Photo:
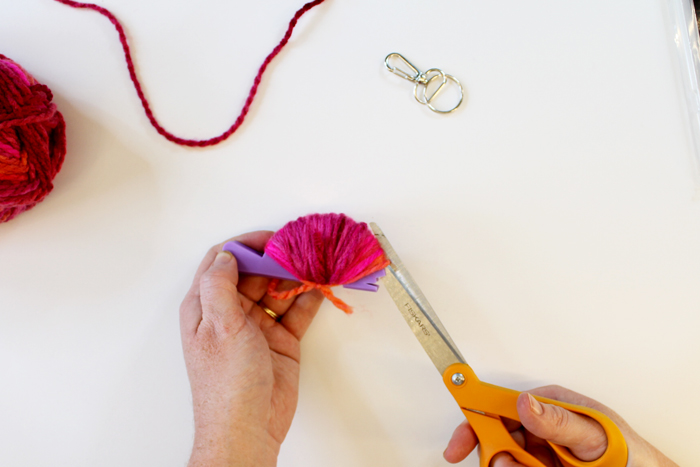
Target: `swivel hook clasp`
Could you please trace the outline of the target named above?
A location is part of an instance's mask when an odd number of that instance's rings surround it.
[[[427,106],[433,112],[445,114],[450,113],[459,107],[463,100],[464,96],[464,89],[460,82],[453,76],[438,68],[432,68],[425,71],[421,72],[403,56],[398,53],[390,53],[385,59],[385,66],[391,72],[407,80],[415,83],[414,88],[414,97],[420,103]],[[459,100],[453,107],[446,110],[442,110],[437,108],[433,105],[433,101],[444,88],[448,85],[448,81],[452,81],[458,87],[459,93]],[[428,88],[437,79],[437,88],[433,91],[429,93]],[[392,66],[392,62],[397,64]]]

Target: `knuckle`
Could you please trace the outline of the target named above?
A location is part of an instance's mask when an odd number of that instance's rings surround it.
[[[217,271],[208,271],[207,273],[203,274],[200,280],[200,290],[203,295],[205,291],[210,293],[218,291],[224,291],[235,292],[236,288],[232,281],[225,275]]]
[[[565,388],[559,385],[546,385],[534,389],[530,391],[534,394],[557,400],[561,400],[569,391]]]
[[[238,333],[238,329],[234,327],[231,323],[227,323],[215,316],[208,320],[203,322],[196,337],[192,343],[198,350],[201,354],[210,356],[217,355],[221,355],[227,352],[228,346],[232,337]]]
[[[602,429],[589,429],[588,432],[588,436],[584,439],[582,443],[583,447],[590,451],[600,450],[604,451],[607,447],[607,437]]]
[[[218,310],[211,315],[212,332],[214,336],[225,341],[226,339],[238,334],[239,329],[234,327],[232,322],[228,318],[226,310]]]
[[[179,307],[179,312],[180,316],[181,316],[188,312],[191,307],[190,300],[189,302],[188,297],[186,297],[181,303]]]
[[[221,244],[218,244],[211,247],[210,248],[207,254],[209,255],[211,254],[215,255],[217,253],[221,250]]]
[[[511,455],[505,452],[499,452],[492,458],[491,463],[491,467],[511,467],[519,465],[515,463]]]
[[[565,409],[557,406],[551,406],[552,408],[550,419],[554,430],[558,432],[564,431],[569,427],[570,423],[571,413]]]
[[[598,431],[597,432],[597,436],[595,436],[595,440],[593,445],[604,452],[605,452],[608,446],[608,440],[607,436],[603,430],[602,429]]]

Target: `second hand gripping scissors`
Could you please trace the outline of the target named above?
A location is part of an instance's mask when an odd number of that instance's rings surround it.
[[[516,443],[503,423],[502,417],[519,421],[516,404],[520,392],[482,382],[466,362],[423,294],[406,269],[379,227],[371,222],[371,228],[391,263],[386,269],[387,273],[381,280],[411,329],[442,376],[445,385],[456,401],[479,439],[480,467],[488,467],[493,457],[500,452],[507,452],[518,462],[528,467],[547,467]],[[565,447],[549,443],[564,467],[625,467],[627,460],[627,445],[619,428],[604,414],[596,410],[534,395],[539,401],[560,406],[568,410],[595,419],[603,428],[608,438],[608,446],[604,454],[597,460],[586,462],[578,459]]]

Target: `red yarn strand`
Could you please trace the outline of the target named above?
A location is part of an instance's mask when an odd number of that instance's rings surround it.
[[[61,3],[74,8],[89,9],[96,11],[109,19],[117,30],[124,53],[130,77],[133,83],[146,115],[150,122],[157,132],[168,140],[179,145],[193,147],[205,147],[215,145],[229,138],[243,123],[252,104],[264,73],[270,63],[287,44],[298,21],[306,12],[326,0],[315,0],[307,3],[297,11],[291,20],[285,34],[280,42],[265,59],[258,71],[243,107],[239,115],[230,128],[220,135],[206,140],[194,140],[181,138],[167,131],[156,119],[151,109],[136,73],[126,35],[122,25],[112,13],[106,9],[94,4],[77,2],[72,0],[54,0]]]

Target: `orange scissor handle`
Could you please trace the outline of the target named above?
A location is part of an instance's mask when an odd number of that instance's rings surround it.
[[[516,404],[520,392],[482,382],[477,377],[471,368],[465,364],[458,363],[448,367],[443,376],[444,383],[459,405],[479,439],[481,467],[488,467],[493,456],[501,452],[508,452],[519,462],[528,467],[547,467],[516,444],[502,422],[500,416],[519,421]],[[611,419],[597,410],[542,397],[534,396],[540,401],[562,407],[570,411],[593,418],[603,427],[608,439],[608,446],[604,454],[598,459],[588,462],[582,461],[573,456],[566,447],[549,443],[565,467],[625,467],[627,463],[627,445],[621,431]],[[461,374],[464,380],[460,385],[452,381],[454,374]],[[454,378],[459,382],[462,378]]]

